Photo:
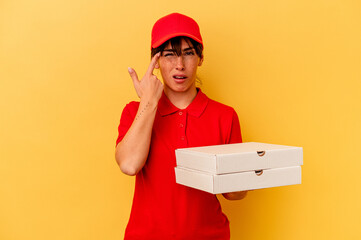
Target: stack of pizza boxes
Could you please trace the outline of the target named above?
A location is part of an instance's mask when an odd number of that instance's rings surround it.
[[[176,149],[176,156],[177,166],[175,167],[176,181],[177,183],[214,194],[248,190],[266,188],[297,184],[301,184],[301,166],[303,163],[303,149],[298,147],[252,142],[234,144],[218,145],[203,147]]]

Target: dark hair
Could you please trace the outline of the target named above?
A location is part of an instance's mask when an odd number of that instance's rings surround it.
[[[172,38],[165,42],[163,44],[156,48],[152,48],[151,51],[151,58],[159,52],[163,53],[164,49],[170,44],[170,45],[176,52],[177,56],[180,56],[182,52],[181,45],[182,39],[183,39],[187,42],[190,47],[194,47],[195,51],[199,58],[203,59],[203,45],[198,42],[188,37],[182,36],[178,36],[180,37],[176,37]]]

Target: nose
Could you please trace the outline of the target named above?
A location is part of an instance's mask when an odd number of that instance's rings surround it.
[[[182,55],[180,56],[178,56],[176,60],[176,69],[179,70],[184,70],[185,66],[184,68],[184,59]]]

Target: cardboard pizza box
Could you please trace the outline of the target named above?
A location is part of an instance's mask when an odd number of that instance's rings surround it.
[[[218,174],[220,175],[179,167],[175,167],[176,178],[176,182],[183,185],[208,192],[214,194],[226,193],[231,192],[257,189],[275,187],[298,184],[301,184],[301,166],[294,166],[292,167],[278,168],[262,170],[225,174]]]
[[[177,183],[215,194],[256,189],[283,186],[297,184],[301,184],[301,166],[303,163],[303,149],[299,147],[251,142],[243,143],[190,148],[176,149],[176,155],[177,167],[175,168],[176,180]]]
[[[218,174],[256,170],[294,166],[299,166],[303,164],[303,149],[299,147],[253,142],[246,142],[248,143],[243,143],[219,145],[200,147],[177,149],[176,152],[176,156],[177,166]]]

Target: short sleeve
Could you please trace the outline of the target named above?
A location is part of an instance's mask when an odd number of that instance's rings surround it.
[[[236,143],[241,143],[242,141],[241,131],[240,126],[239,119],[237,114],[233,109],[232,123],[231,127],[230,132],[229,144]]]
[[[118,128],[118,136],[116,141],[116,145],[122,140],[131,126],[133,122],[137,112],[139,106],[139,102],[129,102],[131,103],[127,104],[123,110]]]

